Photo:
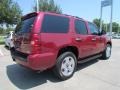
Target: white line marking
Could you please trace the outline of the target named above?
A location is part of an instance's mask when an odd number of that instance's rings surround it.
[[[0,49],[0,56],[4,56],[4,55]]]

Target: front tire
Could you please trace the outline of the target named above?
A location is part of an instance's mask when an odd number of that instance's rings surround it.
[[[106,48],[102,54],[102,59],[106,60],[110,58],[111,54],[111,46],[112,45],[108,44],[107,43]]]
[[[76,69],[77,61],[76,56],[71,52],[66,52],[62,54],[57,58],[57,60],[56,65],[54,69],[54,73],[62,80],[64,80],[68,79],[73,76],[74,73]]]

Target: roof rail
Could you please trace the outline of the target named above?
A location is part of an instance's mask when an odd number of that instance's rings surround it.
[[[81,19],[83,19],[77,16],[74,16],[66,14],[61,14],[63,15],[70,16],[76,18]]]
[[[62,14],[60,15],[70,16],[76,18],[81,19],[83,19],[77,16],[74,16],[66,14]],[[53,13],[59,14],[61,13],[53,12],[55,11],[50,11],[48,12]]]
[[[59,14],[67,16],[71,16],[72,15],[64,14],[58,13],[54,11],[48,11],[46,12],[53,13]]]
[[[83,19],[77,16],[72,16],[79,19]]]

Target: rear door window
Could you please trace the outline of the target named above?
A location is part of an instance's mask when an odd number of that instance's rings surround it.
[[[60,16],[50,15],[46,14],[44,17],[44,19],[42,25],[41,32],[46,33],[67,33],[69,29],[69,18]]]
[[[75,20],[75,30],[77,34],[81,34],[85,35],[89,32],[87,32],[87,28],[85,22],[81,20]]]

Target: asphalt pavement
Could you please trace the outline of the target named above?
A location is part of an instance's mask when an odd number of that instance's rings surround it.
[[[9,50],[7,49],[2,45],[0,47],[0,90],[120,90],[120,40],[113,40],[112,56],[111,57],[109,60],[102,60],[96,59],[98,60],[93,60],[89,62],[83,64],[79,64],[77,68],[77,70],[74,75],[71,79],[65,81],[61,81],[55,77],[53,73],[49,70],[39,73],[34,72],[30,70],[20,66],[14,62],[12,61]]]

